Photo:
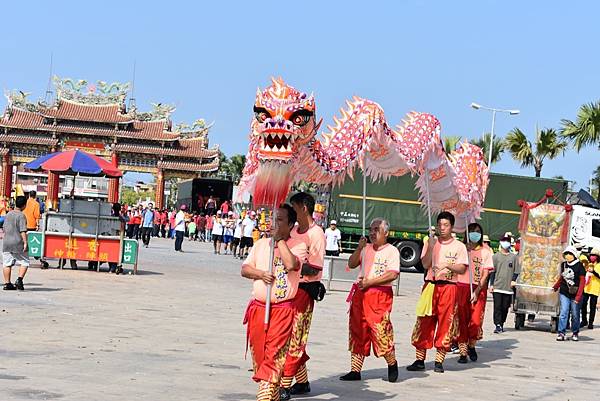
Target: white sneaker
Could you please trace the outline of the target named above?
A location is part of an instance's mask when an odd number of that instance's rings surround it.
[[[573,334],[571,338],[572,341],[577,341],[575,342],[579,341],[578,334]]]

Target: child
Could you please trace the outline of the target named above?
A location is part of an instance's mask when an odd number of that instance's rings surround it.
[[[189,241],[195,240],[196,236],[196,232],[197,226],[194,220],[192,219],[188,224],[188,231]]]
[[[17,196],[15,204],[16,208],[8,213],[5,218],[4,224],[3,259],[4,290],[24,290],[23,279],[29,266],[29,258],[27,252],[27,221],[25,216],[22,212],[26,205],[27,201],[26,197],[22,196]],[[18,263],[20,265],[19,276],[14,286],[11,282],[11,271],[13,266]]]

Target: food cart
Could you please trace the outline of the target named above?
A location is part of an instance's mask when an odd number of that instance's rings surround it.
[[[28,233],[28,241],[29,255],[35,257],[60,259],[59,266],[63,266],[62,261],[67,259],[97,262],[97,271],[101,262],[133,264],[133,273],[137,273],[137,259],[138,245],[137,241],[124,239],[124,228],[119,216],[111,216],[111,204],[106,202],[78,200],[73,199],[63,199],[60,203],[57,211],[50,211],[45,214],[40,227],[40,231]],[[122,172],[104,159],[77,149],[63,152],[54,152],[43,156],[25,165],[26,168],[35,171],[44,171],[73,176],[73,189],[75,186],[75,177],[79,175],[84,176],[118,178],[122,176]]]
[[[111,216],[111,204],[106,202],[65,199],[60,204],[58,211],[51,211],[45,214],[40,225],[40,231],[28,233],[29,256],[61,260],[60,266],[64,265],[61,261],[68,259],[97,262],[97,271],[99,271],[101,262],[110,262],[133,265],[133,273],[137,274],[137,265],[138,241],[124,238],[124,229],[119,217]]]

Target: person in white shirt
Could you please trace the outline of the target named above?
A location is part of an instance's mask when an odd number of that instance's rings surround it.
[[[242,219],[237,215],[235,215],[234,232],[232,241],[231,246],[232,254],[234,257],[238,257],[237,251],[241,241],[242,233]]]
[[[217,211],[216,216],[214,219],[213,224],[212,235],[214,251],[215,254],[220,254],[221,250],[221,245],[223,233],[223,222],[222,215],[221,211]]]
[[[256,226],[256,211],[248,212],[242,222],[242,237],[240,243],[240,248],[239,252],[241,260],[248,256],[249,252],[253,245],[253,232]]]
[[[330,225],[325,231],[326,246],[325,250],[326,252],[326,256],[339,256],[341,249],[341,233],[339,229],[337,229],[337,224],[336,220],[331,220]]]
[[[175,251],[179,252],[183,252],[182,249],[182,245],[186,228],[185,225],[185,211],[187,208],[185,204],[181,204],[180,208],[175,217],[175,225],[174,229],[175,233]]]

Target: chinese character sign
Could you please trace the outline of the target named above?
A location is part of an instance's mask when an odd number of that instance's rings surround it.
[[[41,251],[42,247],[41,248],[42,242],[42,232],[28,232],[27,238],[28,244],[28,253],[30,257],[41,257],[42,255]]]
[[[122,263],[129,264],[134,264],[137,262],[138,244],[137,240],[133,240],[125,239],[123,245]]]
[[[46,235],[45,242],[44,256],[48,258],[57,258],[72,259],[86,261],[119,262],[120,239],[100,239],[76,237]]]

